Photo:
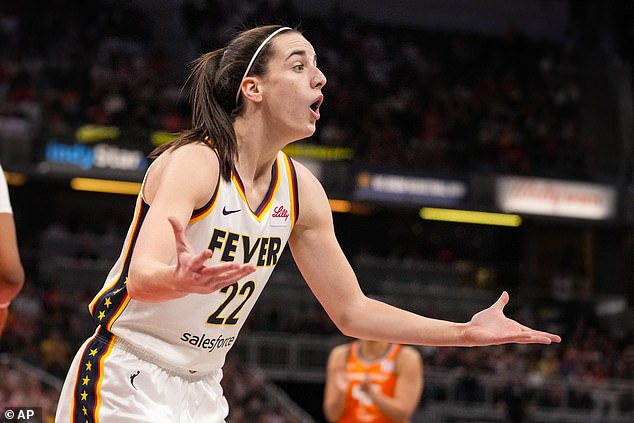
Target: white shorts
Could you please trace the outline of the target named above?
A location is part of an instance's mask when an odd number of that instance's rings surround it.
[[[228,405],[220,385],[223,370],[219,369],[210,374],[200,375],[180,374],[171,370],[167,370],[141,358],[134,354],[112,334],[98,327],[94,336],[88,339],[78,351],[71,365],[62,390],[56,413],[56,423],[127,423],[136,422],[207,423],[224,423],[228,412]]]

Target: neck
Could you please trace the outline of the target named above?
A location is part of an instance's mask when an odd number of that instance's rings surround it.
[[[363,358],[371,360],[378,358],[385,354],[391,344],[383,342],[369,341],[360,341],[360,353]]]
[[[269,176],[271,165],[275,160],[277,153],[283,146],[278,146],[275,142],[274,136],[268,132],[259,119],[253,119],[237,118],[234,124],[234,128],[236,133],[238,148],[238,159],[235,165],[243,181],[248,180],[255,180],[262,176]]]

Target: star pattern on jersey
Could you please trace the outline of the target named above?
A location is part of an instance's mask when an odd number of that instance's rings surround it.
[[[118,288],[111,292],[100,300],[97,307],[94,311],[93,315],[100,324],[105,321],[107,323],[116,313],[122,301],[115,297],[121,292],[127,290],[128,277],[126,276],[122,284],[120,284]]]
[[[92,421],[90,416],[91,414],[90,410],[94,407],[94,402],[92,397],[94,393],[91,383],[98,375],[98,369],[92,365],[99,365],[90,357],[96,357],[99,353],[99,348],[89,348],[82,363],[80,378],[81,382],[80,386],[84,388],[77,388],[77,391],[81,405],[81,414],[86,417],[86,423]]]
[[[124,285],[119,288],[113,292],[113,295],[115,295],[122,291],[122,290],[127,288],[128,279],[127,275],[123,283]]]

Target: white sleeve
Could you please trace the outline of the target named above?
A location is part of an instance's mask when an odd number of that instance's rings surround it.
[[[0,213],[7,213],[12,214],[12,209],[10,201],[9,196],[8,188],[5,176],[0,164]]]

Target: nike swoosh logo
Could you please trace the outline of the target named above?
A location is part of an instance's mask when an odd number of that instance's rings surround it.
[[[227,210],[226,207],[223,207],[222,212],[223,215],[228,215],[242,211],[240,210],[242,209],[231,210]]]

